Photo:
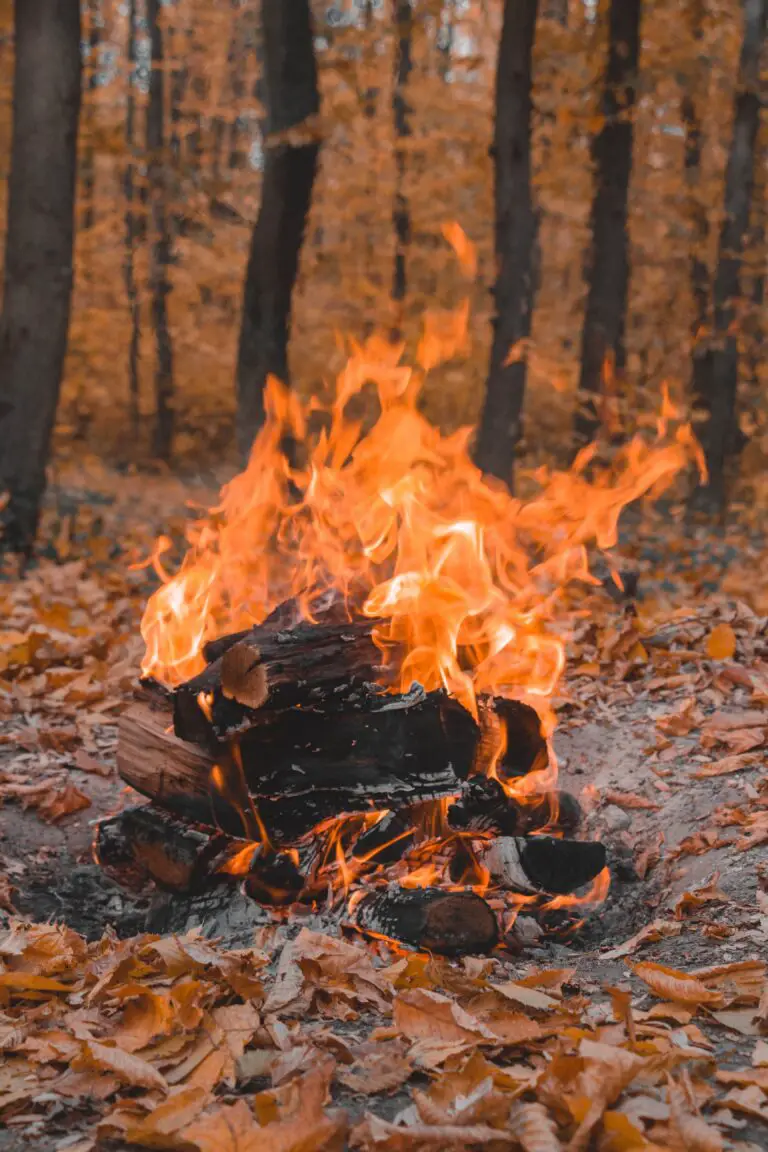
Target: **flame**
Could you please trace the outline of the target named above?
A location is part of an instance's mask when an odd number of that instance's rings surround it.
[[[485,761],[474,768],[497,777],[507,738],[501,719],[489,726],[480,698],[494,696],[522,700],[537,709],[547,738],[555,728],[551,702],[565,666],[566,589],[576,582],[597,584],[589,569],[588,548],[607,549],[616,543],[620,513],[626,505],[648,494],[658,496],[692,460],[705,475],[701,448],[665,389],[656,427],[628,442],[609,464],[599,462],[595,445],[582,450],[569,471],[538,470],[528,476],[538,493],[524,501],[482,475],[469,457],[470,428],[444,435],[423,416],[416,405],[426,373],[467,347],[469,304],[465,298],[453,311],[427,314],[414,368],[403,363],[404,347],[380,336],[349,344],[349,357],[328,397],[305,402],[271,377],[265,393],[266,418],[245,470],[223,488],[217,505],[187,528],[188,549],[178,571],[171,575],[164,561],[171,542],[161,537],[149,562],[163,583],[148,602],[141,627],[146,649],[141,671],[173,687],[203,670],[206,642],[260,623],[277,605],[293,597],[300,615],[311,620],[321,600],[335,599],[350,616],[376,619],[374,638],[383,655],[382,687],[404,693],[416,681],[428,691],[444,688],[480,722]],[[245,837],[269,849],[268,831],[237,783],[242,772],[236,747],[231,752],[233,786],[220,766],[212,786],[240,808]],[[546,759],[525,777],[500,782],[518,803],[533,803],[555,788],[558,766],[550,743]],[[322,870],[333,872],[346,893],[361,871],[347,857],[348,837],[343,819],[330,828]],[[476,274],[475,250],[457,223],[443,229],[468,278]],[[431,859],[410,872],[410,884],[431,884],[441,869]],[[434,804],[424,837],[447,836],[444,808]],[[378,408],[372,423],[360,417],[372,384]],[[297,448],[290,461],[282,448],[288,440]],[[512,359],[525,354],[523,346],[511,350]]]

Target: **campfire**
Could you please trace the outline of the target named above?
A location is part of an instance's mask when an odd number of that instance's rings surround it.
[[[422,416],[416,402],[425,372],[461,348],[469,309],[464,301],[452,316],[428,317],[415,369],[403,365],[404,349],[378,337],[353,348],[327,404],[305,403],[272,379],[266,397],[266,419],[246,470],[223,489],[220,504],[189,528],[189,551],[175,576],[163,564],[171,542],[161,539],[152,561],[163,582],[147,606],[142,626],[146,652],[136,702],[122,718],[117,762],[122,778],[151,803],[130,808],[99,825],[96,850],[103,867],[126,884],[154,883],[178,893],[236,880],[253,899],[275,908],[302,903],[338,909],[345,923],[367,933],[446,953],[483,952],[508,938],[521,909],[550,914],[566,909],[573,919],[606,896],[609,880],[603,845],[578,838],[582,814],[576,798],[558,791],[552,702],[564,668],[569,588],[598,583],[589,571],[588,549],[603,551],[615,544],[620,511],[633,500],[662,492],[698,451],[691,433],[666,397],[652,437],[637,435],[609,466],[599,466],[593,449],[583,452],[569,472],[537,473],[538,494],[524,502],[482,476],[468,456],[469,429],[445,436]],[[363,414],[376,400],[377,418],[367,423]]]

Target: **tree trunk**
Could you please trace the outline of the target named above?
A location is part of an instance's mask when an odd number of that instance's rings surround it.
[[[533,204],[531,184],[532,87],[533,51],[539,0],[506,0],[496,79],[496,110],[493,154],[495,169],[495,243],[497,275],[494,291],[495,311],[489,372],[475,455],[476,462],[482,470],[511,484],[515,447],[520,437],[520,422],[526,378],[526,361],[524,345],[510,358],[516,347],[530,336],[536,276],[535,258],[538,223]]]
[[[125,241],[123,261],[123,274],[131,321],[131,329],[129,345],[129,412],[134,439],[139,436],[139,357],[140,335],[140,307],[135,271],[135,247],[138,230],[135,209],[135,171],[134,162],[137,65],[136,42],[136,0],[130,0],[128,14],[128,82],[126,104],[125,132],[127,159],[124,177],[125,211]]]
[[[173,353],[169,327],[167,298],[171,290],[168,271],[171,260],[171,240],[169,228],[166,188],[163,31],[160,22],[160,0],[147,0],[147,15],[151,44],[151,65],[146,124],[151,231],[150,276],[150,305],[156,345],[155,385],[156,417],[153,445],[154,454],[164,460],[170,460],[174,425],[173,398]]]
[[[29,555],[34,543],[66,350],[73,280],[73,255],[78,125],[81,99],[80,10],[79,0],[15,0],[16,63],[13,92],[14,109],[3,309],[0,325],[0,489],[9,497],[0,515],[0,549]]]
[[[96,121],[95,95],[98,84],[98,75],[101,21],[100,0],[90,0],[88,7],[88,50],[87,89],[88,97],[84,104],[86,118],[86,145],[82,160],[82,197],[83,205],[82,228],[87,231],[93,227],[95,216],[95,143],[94,137]]]
[[[264,173],[260,214],[253,231],[250,255],[245,280],[237,367],[238,441],[241,454],[246,458],[264,419],[264,390],[269,375],[288,383],[287,355],[292,295],[310,206],[319,153],[319,143],[315,140],[295,145],[289,142],[271,143],[268,136],[296,127],[319,112],[319,95],[309,0],[262,0],[262,21],[264,45],[263,93],[266,110]]]
[[[701,176],[702,140],[701,112],[706,88],[707,62],[703,56],[701,47],[704,15],[704,0],[691,0],[690,16],[691,32],[695,48],[692,74],[688,78],[687,86],[682,99],[681,109],[685,132],[685,171],[688,193],[688,212],[691,229],[691,249],[690,272],[694,312],[692,327],[692,388],[694,396],[701,393],[709,362],[705,337],[710,321],[710,278],[706,252],[709,234],[708,214],[700,190]]]
[[[768,0],[744,0],[744,29],[731,144],[726,171],[724,213],[719,243],[718,264],[713,287],[713,331],[708,370],[694,399],[695,408],[704,418],[697,429],[705,452],[709,474],[708,485],[696,494],[695,504],[715,510],[721,509],[725,501],[725,466],[727,455],[733,451],[736,438],[736,394],[738,377],[737,308],[744,241],[748,226],[754,176],[754,166],[761,107],[760,82],[760,61],[765,35]]]
[[[575,422],[575,433],[578,447],[594,438],[601,424],[598,396],[601,391],[605,365],[613,358],[619,372],[623,370],[625,357],[623,344],[629,277],[628,196],[632,165],[633,141],[633,111],[635,103],[640,41],[641,0],[611,0],[609,23],[609,45],[602,100],[603,127],[594,141],[595,189],[592,207],[592,246],[588,280],[588,296],[582,338],[579,402]]]
[[[392,287],[392,297],[396,307],[395,322],[393,336],[399,338],[403,315],[403,304],[407,289],[406,256],[411,237],[410,209],[404,187],[406,172],[406,152],[401,143],[411,135],[406,89],[412,69],[412,51],[413,17],[411,0],[395,0],[395,14],[397,43],[394,86],[392,103],[396,146],[395,150],[396,182],[393,215],[393,222],[395,234],[395,254]]]

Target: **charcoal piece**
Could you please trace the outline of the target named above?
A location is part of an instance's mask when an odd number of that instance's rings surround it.
[[[380,821],[364,832],[357,839],[353,848],[353,855],[360,860],[365,859],[373,866],[393,863],[402,858],[413,846],[415,834],[410,813],[405,812],[388,812]]]

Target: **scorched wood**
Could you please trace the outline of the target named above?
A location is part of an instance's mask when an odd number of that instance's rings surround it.
[[[266,710],[258,723],[240,737],[239,752],[246,789],[271,837],[278,842],[293,843],[326,817],[396,808],[455,794],[474,757],[478,728],[469,713],[445,694],[415,690],[404,696],[365,694],[354,707],[333,715],[308,708],[273,713]],[[120,718],[118,768],[125,782],[167,809],[192,822],[215,824],[231,835],[243,835],[243,820],[230,798],[217,792],[211,770],[231,754],[223,747],[215,755],[177,738],[168,727],[168,714],[138,703]]]
[[[416,947],[447,955],[459,955],[490,952],[498,941],[498,924],[493,910],[481,897],[469,891],[447,892],[438,888],[423,888],[409,889],[390,887],[366,895],[354,910],[355,923],[363,930],[398,940]]]
[[[598,842],[562,840],[547,836],[499,837],[477,846],[477,856],[490,873],[492,878],[500,887],[525,894],[567,895],[577,891],[594,880],[605,867],[606,855],[604,846]]]
[[[227,848],[225,838],[187,824],[152,806],[136,806],[101,821],[97,826],[94,846],[99,863],[105,872],[125,887],[141,890],[149,879],[165,890],[182,893],[191,893],[199,890],[208,878],[213,861]]]
[[[174,696],[174,728],[177,736],[188,741],[204,743],[213,735],[219,741],[244,731],[258,721],[262,710],[276,711],[296,706],[339,708],[367,683],[375,682],[382,674],[382,656],[372,639],[373,620],[358,620],[344,625],[302,623],[291,629],[273,632],[260,625],[247,633],[242,633],[201,673],[176,689]]]
[[[581,823],[582,813],[579,803],[571,794],[559,791],[526,797],[524,801],[508,795],[498,780],[484,776],[475,776],[465,783],[457,800],[448,810],[448,824],[457,831],[485,833],[496,836],[517,836],[539,831],[550,825],[565,833],[575,832]]]

